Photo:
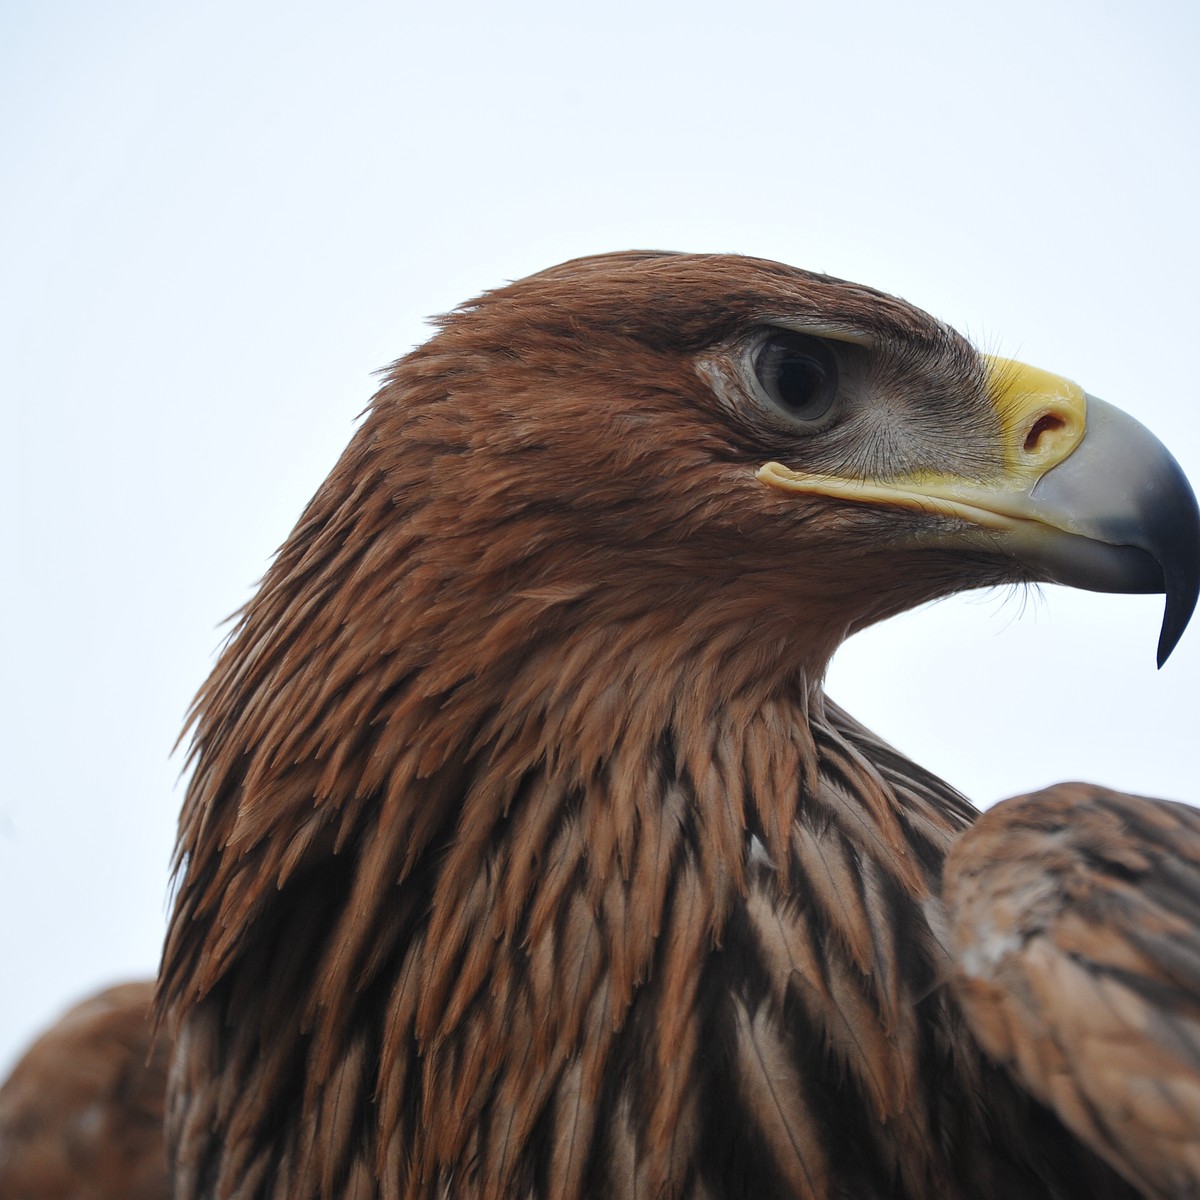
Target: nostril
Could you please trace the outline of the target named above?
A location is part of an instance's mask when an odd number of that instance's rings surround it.
[[[1038,418],[1030,429],[1025,439],[1023,448],[1026,453],[1031,453],[1037,450],[1039,443],[1044,435],[1054,433],[1065,428],[1067,422],[1061,417],[1052,413],[1045,413]]]

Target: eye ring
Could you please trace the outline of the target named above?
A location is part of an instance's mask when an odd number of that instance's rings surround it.
[[[805,432],[815,432],[828,426],[835,417],[838,394],[838,377],[837,360],[826,342],[814,336],[783,329],[769,329],[753,349],[751,358],[754,375],[760,391],[772,411]]]

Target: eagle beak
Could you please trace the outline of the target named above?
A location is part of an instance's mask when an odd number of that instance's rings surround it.
[[[1200,586],[1200,513],[1193,490],[1178,463],[1152,433],[1126,413],[1087,395],[1087,433],[1073,453],[1041,477],[1028,494],[1029,513],[1041,524],[1013,530],[1015,556],[1041,570],[1044,579],[1097,591],[1167,593],[1156,659],[1160,668],[1179,641],[1194,611]],[[1037,529],[1047,530],[1039,540]]]
[[[1200,511],[1193,491],[1177,462],[1160,442],[1137,421],[1058,376],[1008,360],[987,358],[989,392],[1001,426],[1005,457],[1004,469],[997,481],[977,482],[958,477],[925,475],[880,481],[803,474],[771,462],[758,471],[760,481],[783,490],[820,494],[881,506],[913,509],[955,522],[938,521],[919,535],[923,545],[981,550],[1010,557],[1037,580],[1108,592],[1167,594],[1156,658],[1161,668],[1186,628],[1200,593]]]

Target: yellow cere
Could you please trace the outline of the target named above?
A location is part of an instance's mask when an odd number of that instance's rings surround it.
[[[1086,427],[1086,398],[1081,386],[1058,375],[1015,361],[985,355],[990,397],[1001,422],[1009,470],[1018,476],[1037,477],[1067,457],[1081,441]]]

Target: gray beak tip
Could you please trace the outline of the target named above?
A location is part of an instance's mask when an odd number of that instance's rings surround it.
[[[1191,546],[1190,553],[1184,550],[1176,560],[1177,566],[1175,570],[1168,569],[1164,570],[1166,597],[1163,620],[1157,649],[1157,664],[1160,669],[1175,648],[1189,623],[1195,609],[1200,591],[1200,546]],[[1195,542],[1196,524],[1191,524],[1189,528]]]

